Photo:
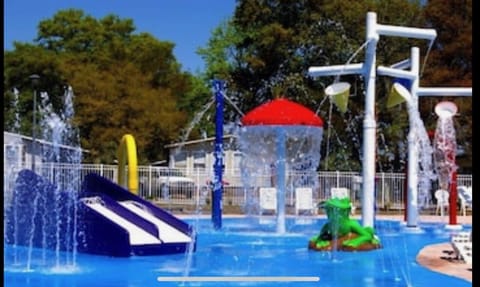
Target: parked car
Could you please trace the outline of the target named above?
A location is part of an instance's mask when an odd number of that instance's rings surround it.
[[[196,185],[194,180],[184,175],[181,170],[173,168],[163,167],[155,167],[140,176],[140,187],[144,193],[149,193],[149,186],[151,186],[150,191],[157,197],[165,198],[173,196],[180,197],[192,198],[192,197],[196,190]]]

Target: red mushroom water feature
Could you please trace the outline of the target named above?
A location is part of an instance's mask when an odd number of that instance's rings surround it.
[[[316,172],[320,162],[320,149],[323,130],[323,120],[309,109],[299,104],[284,98],[278,98],[257,107],[246,114],[241,120],[242,126],[239,137],[240,149],[243,153],[242,166],[242,179],[246,187],[274,186],[277,190],[277,233],[285,233],[285,201],[287,190],[292,191],[298,186],[307,186],[314,187],[319,185]],[[287,177],[287,172],[294,172],[294,177]],[[265,174],[271,174],[266,181]],[[247,205],[251,203],[247,197]]]

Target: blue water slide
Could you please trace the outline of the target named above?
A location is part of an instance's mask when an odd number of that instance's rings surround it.
[[[5,208],[5,224],[4,243],[15,246],[19,245],[53,250],[72,251],[76,248],[80,252],[120,257],[125,257],[133,255],[152,255],[178,253],[182,253],[190,249],[195,250],[196,244],[192,227],[168,212],[133,194],[122,187],[96,174],[87,175],[82,185],[82,191],[63,190],[46,178],[41,176],[30,170],[24,169],[19,172]]]
[[[87,175],[84,180],[79,201],[79,236],[78,249],[82,252],[115,256],[145,255],[179,253],[187,251],[191,243],[194,251],[196,239],[192,238],[193,230],[191,226],[163,209],[139,197],[111,181],[97,174],[92,173]]]

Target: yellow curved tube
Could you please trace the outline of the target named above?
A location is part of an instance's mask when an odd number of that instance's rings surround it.
[[[138,195],[138,181],[137,158],[137,153],[135,141],[133,136],[129,134],[126,134],[122,137],[118,151],[118,184],[122,186],[127,187],[129,191],[137,195]],[[126,173],[126,169],[125,167],[128,162],[128,187],[126,183],[127,178]]]

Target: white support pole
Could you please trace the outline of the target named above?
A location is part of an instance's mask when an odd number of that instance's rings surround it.
[[[426,39],[431,41],[435,40],[437,35],[436,30],[432,29],[418,28],[398,26],[385,25],[377,24],[376,27],[376,31],[379,35],[394,36],[409,38]],[[368,12],[371,13],[373,12]]]
[[[389,75],[400,78],[410,79],[412,83],[411,89],[413,100],[412,107],[418,114],[418,96],[426,95],[434,92],[441,95],[445,91],[429,88],[419,88],[419,55],[418,48],[412,48],[412,58],[395,64],[390,67],[380,67],[376,70],[376,46],[380,35],[404,37],[430,40],[430,46],[437,35],[435,29],[429,29],[383,25],[377,24],[377,16],[375,12],[367,12],[366,37],[367,45],[365,61],[363,64],[355,64],[319,67],[309,67],[309,74],[315,77],[333,75],[353,74],[357,73],[363,75],[366,83],[365,114],[363,125],[363,139],[362,180],[363,184],[362,201],[362,225],[373,227],[375,206],[375,173],[376,131],[375,108],[375,84],[376,74],[383,75]],[[409,145],[409,191],[408,196],[412,211],[409,220],[410,225],[416,225],[417,217],[416,211],[417,191],[417,180],[418,150],[414,131],[415,127],[411,122],[415,119],[410,119],[410,130],[408,139]],[[448,96],[458,94],[465,95],[472,90],[450,89]],[[411,71],[404,71],[400,70],[411,66]]]
[[[419,87],[417,93],[418,96],[471,96],[472,94],[472,88],[461,88],[433,87]]]
[[[405,60],[398,62],[390,66],[390,68],[399,69],[406,69],[411,67],[410,59],[405,59]],[[378,70],[377,68],[377,72],[378,74]]]
[[[364,69],[363,65],[364,64],[361,63],[357,64],[339,65],[320,67],[310,67],[308,70],[309,75],[313,76],[314,77],[327,76],[334,75],[357,74],[362,74]]]
[[[419,119],[411,113],[418,113],[418,99],[417,92],[419,85],[419,49],[416,47],[411,47],[411,73],[416,76],[412,79],[411,90],[411,100],[408,104],[409,114],[409,123],[410,129],[407,137],[408,143],[408,157],[407,188],[407,227],[412,228],[416,228],[418,224],[418,177],[419,157],[417,135],[416,125],[415,120]]]
[[[375,195],[375,178],[376,138],[375,102],[376,58],[376,48],[378,37],[375,31],[376,25],[376,13],[369,12],[367,15],[367,31],[366,40],[368,41],[366,53],[364,77],[366,81],[365,115],[363,123],[363,151],[362,174],[363,180],[362,203],[362,222],[363,226],[374,227]]]
[[[418,96],[471,96],[472,92],[472,88],[441,88],[431,87],[425,88],[419,87],[419,76],[420,62],[419,50],[416,46],[411,49],[411,71],[396,70],[400,65],[394,69],[392,65],[390,68],[384,67],[378,67],[377,72],[380,75],[384,75],[399,78],[403,78],[412,80],[411,93],[411,100],[408,105],[409,113],[409,122],[410,130],[408,136],[408,169],[407,176],[408,180],[407,187],[407,220],[406,224],[408,228],[418,228],[418,186],[419,150],[415,120],[418,120],[419,116],[415,117],[411,113],[418,113]]]
[[[379,66],[377,69],[378,76],[379,75],[386,75],[391,76],[397,78],[402,78],[412,80],[419,76],[412,73],[414,72],[401,70],[395,68]]]

